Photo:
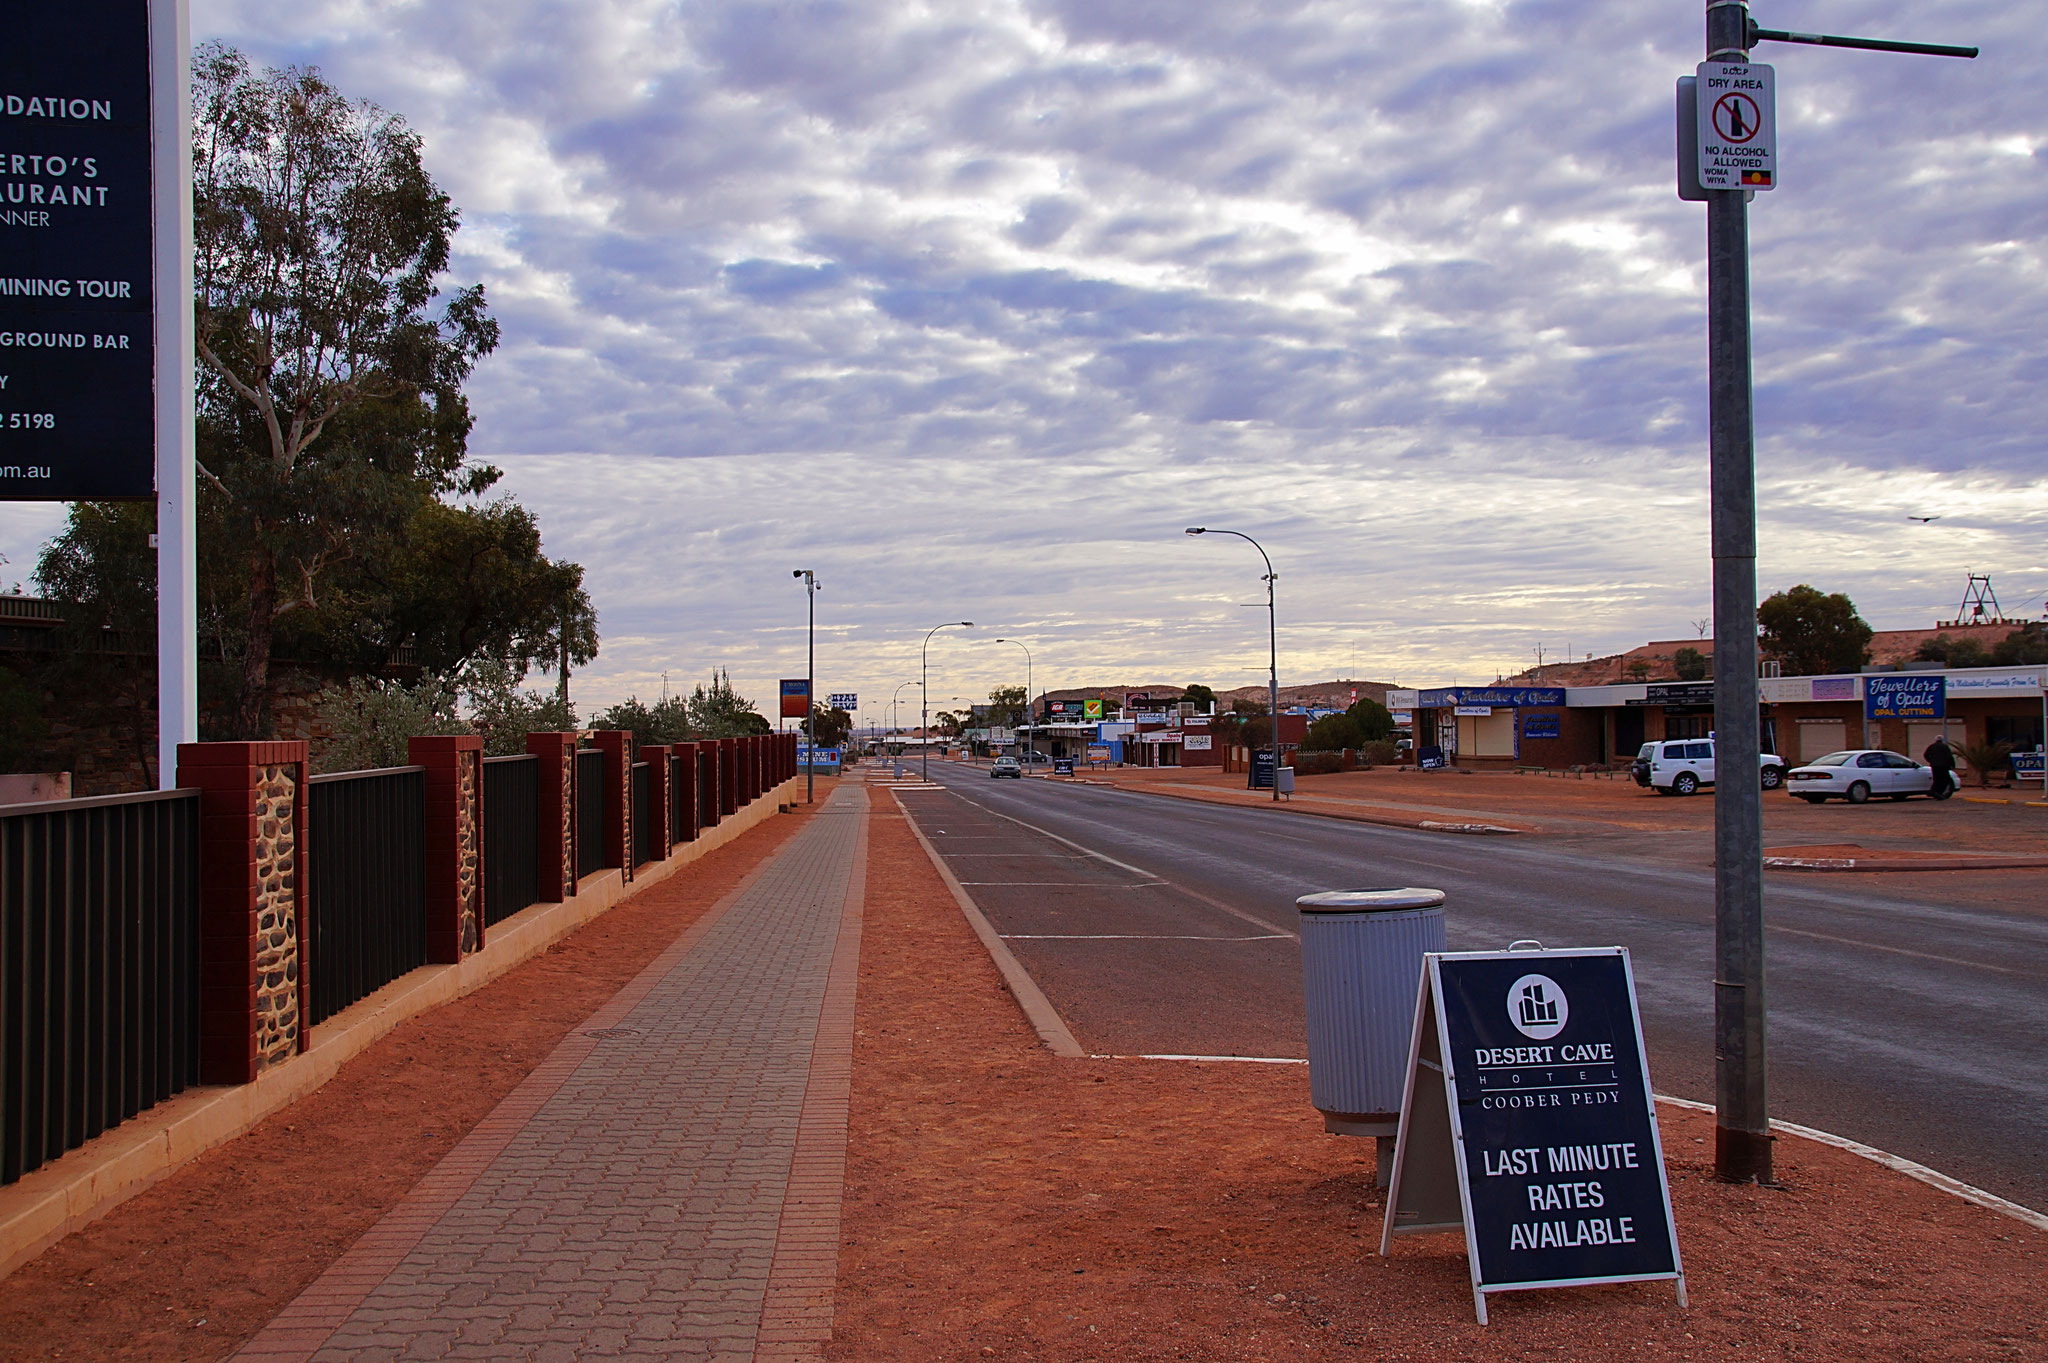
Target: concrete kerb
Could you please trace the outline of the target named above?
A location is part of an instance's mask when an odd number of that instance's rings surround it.
[[[700,835],[695,842],[676,844],[667,860],[641,866],[634,881],[626,884],[617,868],[584,877],[573,899],[533,905],[489,929],[486,948],[458,964],[426,966],[410,972],[314,1028],[308,1050],[246,1085],[187,1089],[0,1190],[0,1278],[205,1152],[249,1132],[261,1121],[322,1086],[343,1066],[403,1022],[472,992],[629,898],[774,817],[797,783],[792,779]]]
[[[912,812],[899,797],[897,802],[909,827],[995,965],[1016,1002],[1045,1045],[1056,1055],[1066,1058],[1087,1058],[1088,1052],[1081,1047],[1055,1009],[923,833]]]
[[[1772,1130],[1816,1142],[1849,1153],[1905,1175],[1972,1204],[2022,1222],[2037,1230],[2048,1231],[2048,1216],[1968,1184],[1921,1164],[1835,1134],[1773,1119]],[[1656,1094],[1657,1102],[1695,1111],[1710,1113],[1715,1110],[1711,1104]]]

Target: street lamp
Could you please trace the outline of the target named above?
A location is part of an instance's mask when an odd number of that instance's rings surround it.
[[[803,580],[805,584],[809,614],[807,630],[807,670],[805,696],[806,708],[805,723],[808,754],[805,764],[807,804],[814,802],[814,774],[816,757],[814,677],[815,669],[815,596],[822,587],[812,570],[798,569],[792,571],[792,576]]]
[[[1268,588],[1269,628],[1269,709],[1273,758],[1272,781],[1273,801],[1279,800],[1280,739],[1278,724],[1277,649],[1277,626],[1274,605],[1274,586],[1277,576],[1263,547],[1249,535],[1234,530],[1188,527],[1184,532],[1191,536],[1218,533],[1244,538],[1257,549],[1265,563],[1267,570],[1264,580]]]
[[[1035,720],[1035,705],[1033,701],[1032,666],[1032,655],[1028,647],[1016,639],[998,638],[995,642],[1014,644],[1025,651],[1027,663],[1026,708],[1025,715],[1025,750],[1027,754],[1034,749],[1028,734]]]
[[[891,728],[892,736],[901,730],[897,715],[897,703],[900,698],[901,688],[918,683],[914,681],[907,681],[898,685],[892,697],[891,706]]]
[[[929,736],[928,655],[929,641],[939,630],[950,627],[973,628],[973,622],[963,621],[959,622],[946,622],[932,628],[926,635],[921,648],[921,673],[920,682],[922,715],[921,734],[921,753],[922,771],[921,780],[929,781]]]

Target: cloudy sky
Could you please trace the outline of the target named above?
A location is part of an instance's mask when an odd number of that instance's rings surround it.
[[[484,282],[506,339],[474,381],[475,452],[542,515],[550,552],[584,562],[602,618],[603,656],[577,683],[586,705],[690,683],[721,666],[761,700],[803,664],[802,566],[819,572],[819,688],[858,691],[870,710],[916,673],[925,628],[972,618],[932,644],[934,702],[1021,678],[1025,640],[1041,687],[1115,678],[1248,683],[1264,675],[1261,564],[1243,541],[1181,534],[1202,523],[1257,535],[1278,565],[1282,679],[1472,680],[1553,658],[1687,635],[1708,607],[1702,208],[1673,194],[1672,84],[1701,58],[1700,0],[777,0],[192,0],[195,37],[229,40],[265,64],[307,64],[411,120],[464,219],[452,277]],[[1878,627],[1921,627],[1953,612],[1967,571],[1990,572],[2008,610],[2038,615],[2048,594],[2048,260],[2048,33],[2035,6],[1972,0],[1773,0],[1756,12],[1766,26],[1983,45],[1977,62],[1765,45],[1780,78],[1781,185],[1752,206],[1763,592],[1805,581],[1850,594]],[[16,576],[57,513],[14,506],[0,524]]]

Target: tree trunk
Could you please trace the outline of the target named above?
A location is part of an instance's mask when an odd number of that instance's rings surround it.
[[[272,639],[276,610],[276,566],[273,554],[259,545],[251,551],[248,625],[241,688],[235,719],[235,733],[241,740],[260,740],[269,736],[268,691]]]

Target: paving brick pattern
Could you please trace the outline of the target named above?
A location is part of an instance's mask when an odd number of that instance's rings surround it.
[[[262,1360],[589,1359],[799,1359],[820,1357],[830,1333],[866,842],[867,792],[851,784],[834,792],[813,822],[572,1035],[392,1211],[237,1356]]]

